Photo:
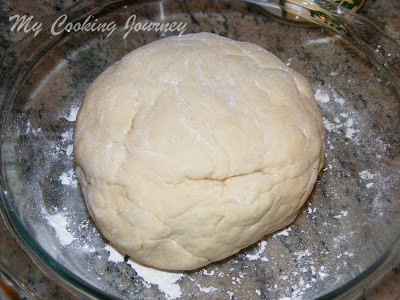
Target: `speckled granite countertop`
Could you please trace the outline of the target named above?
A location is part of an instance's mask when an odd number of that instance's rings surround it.
[[[0,264],[15,274],[22,274],[26,279],[24,283],[37,299],[76,299],[71,294],[55,284],[51,279],[45,276],[32,262],[7,231],[2,220],[0,218]],[[0,1],[0,53],[2,53],[11,45],[21,39],[25,35],[21,33],[10,32],[10,23],[8,20],[9,16],[16,14],[29,14],[34,15],[37,20],[67,7],[75,2],[70,0],[48,1],[23,1],[11,0],[9,1]],[[385,28],[388,33],[397,40],[400,41],[400,2],[396,0],[366,0],[366,3],[361,13]],[[360,299],[400,299],[400,259],[387,274],[387,275],[374,285],[365,290]],[[3,296],[0,292],[0,300]]]

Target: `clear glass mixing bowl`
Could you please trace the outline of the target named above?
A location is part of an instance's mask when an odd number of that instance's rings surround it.
[[[117,29],[107,38],[109,32],[65,31],[59,35],[50,34],[51,25],[59,16],[49,19],[37,36],[26,39],[4,57],[2,63],[6,68],[1,80],[1,212],[10,230],[39,267],[59,283],[81,297],[142,299],[146,298],[217,299],[276,299],[288,297],[315,298],[344,297],[350,295],[384,272],[399,248],[400,220],[400,135],[398,82],[390,70],[390,65],[376,65],[372,54],[331,32],[320,29],[293,27],[276,22],[259,6],[241,1],[110,1],[103,4],[81,3],[66,12],[69,22],[83,22],[91,14],[91,22],[115,24]],[[76,177],[72,152],[74,117],[88,86],[101,72],[128,52],[152,41],[178,33],[134,30],[127,35],[126,22],[134,14],[137,22],[182,22],[188,24],[185,33],[205,31],[212,32],[238,40],[255,43],[271,51],[310,81],[321,109],[326,130],[326,161],[311,197],[293,224],[281,232],[266,237],[260,242],[221,262],[211,264],[203,269],[175,274],[155,273],[115,256],[88,216]]]

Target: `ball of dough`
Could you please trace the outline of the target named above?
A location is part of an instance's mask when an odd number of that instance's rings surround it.
[[[89,212],[100,230],[113,246],[139,263],[167,270],[185,270],[194,269],[225,258],[258,241],[264,236],[291,223],[310,193],[323,163],[323,128],[319,111],[311,89],[304,77],[289,68],[273,54],[254,44],[239,42],[208,33],[201,33],[162,39],[132,51],[101,74],[88,89],[77,119],[74,141],[74,151],[80,183]]]

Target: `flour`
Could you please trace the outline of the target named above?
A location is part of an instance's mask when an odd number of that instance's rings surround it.
[[[336,124],[331,122],[327,119],[324,116],[323,118],[323,123],[326,130],[330,132],[336,132],[338,129],[343,127],[343,124]]]
[[[321,272],[318,272],[320,278],[323,279],[324,279],[329,276],[328,274],[320,271]]]
[[[296,255],[297,260],[300,260],[305,257],[309,257],[313,254],[309,251],[311,250],[306,250],[302,251],[294,252],[295,257]]]
[[[64,142],[69,142],[73,140],[73,130],[72,128],[67,131],[62,133],[61,136],[61,141]]]
[[[73,144],[71,144],[67,146],[65,152],[67,156],[67,157],[71,159],[72,158],[73,150]]]
[[[260,247],[255,254],[248,254],[247,253],[246,258],[251,261],[261,259],[259,260],[265,261],[269,260],[263,256],[265,250],[267,245],[267,243],[266,241],[262,241],[259,243]]]
[[[124,260],[124,256],[119,253],[119,252],[109,245],[106,245],[104,249],[109,252],[109,253],[108,261],[115,262],[113,263],[123,262]]]
[[[150,285],[156,285],[159,290],[165,294],[166,298],[171,300],[179,298],[182,294],[179,284],[177,282],[185,275],[181,273],[165,272],[161,271],[140,265],[128,259],[127,264],[133,268],[138,276],[142,278],[146,287],[150,287]],[[116,263],[123,262],[124,258],[121,254],[110,245],[106,245],[104,249],[110,253],[108,261]],[[211,293],[212,288],[202,288]]]
[[[197,286],[201,292],[206,293],[211,293],[215,291],[217,291],[217,289],[216,288],[211,286],[209,287],[202,287],[200,284],[196,283]]]
[[[214,276],[215,272],[214,270],[210,271],[208,271],[205,269],[204,269],[200,272],[204,275],[209,276]]]
[[[27,135],[31,132],[31,128],[32,128],[30,120],[28,119],[26,123],[26,127],[25,134]]]
[[[344,211],[342,211],[337,215],[336,215],[332,218],[339,219],[343,217],[345,217],[349,214],[348,213],[345,209]]]
[[[310,214],[315,213],[317,210],[318,209],[314,207],[313,209],[311,206],[308,206],[307,209],[307,213]]]
[[[59,176],[60,183],[64,185],[69,186],[76,188],[78,185],[77,179],[75,174],[73,170],[68,170],[70,171],[64,172]]]
[[[289,228],[282,230],[274,234],[273,237],[282,236],[287,236],[285,237],[289,236],[290,231],[291,233],[291,229],[289,226]]]
[[[359,131],[352,128],[346,128],[346,132],[345,137],[349,139],[353,139],[354,136],[355,138],[355,134]]]
[[[32,127],[32,126],[29,119],[28,120],[26,123],[26,127],[25,134],[27,134],[31,133],[35,136],[36,136],[43,131],[42,130],[41,128],[36,128]]]
[[[354,256],[354,252],[350,251],[346,251],[342,254],[345,256],[352,257]]]
[[[157,286],[159,290],[165,294],[166,298],[171,300],[179,298],[182,294],[180,286],[177,282],[185,275],[180,273],[165,272],[142,266],[142,265],[137,264],[130,260],[128,260],[128,264],[134,269],[138,276],[142,278],[148,287],[152,284]]]
[[[56,236],[62,246],[66,246],[72,243],[75,239],[71,233],[67,230],[68,222],[67,216],[61,213],[57,213],[53,215],[51,215],[46,212],[45,212],[43,213],[46,219],[48,224],[55,230]]]
[[[65,119],[70,122],[75,122],[76,120],[77,115],[79,108],[79,106],[73,106],[70,111],[68,115],[63,117],[65,118]]]
[[[311,288],[313,288],[317,280],[323,280],[329,277],[328,270],[324,268],[317,270],[314,265],[318,263],[313,259],[316,257],[316,253],[308,249],[300,251],[297,251],[293,253],[295,260],[299,264],[298,271],[291,272],[290,270],[284,272],[287,274],[279,276],[282,281],[289,281],[291,285],[291,290],[286,289],[281,291],[281,294],[289,294],[278,299],[285,300],[302,299],[305,292]],[[311,274],[311,278],[308,278],[303,275],[309,273],[307,274]],[[279,287],[274,285],[274,289],[279,290]]]
[[[315,97],[317,100],[317,102],[322,103],[326,103],[330,101],[330,98],[328,94],[324,92],[320,89],[317,89],[315,92]]]
[[[353,116],[348,112],[340,112],[340,113],[329,118],[325,116],[322,118],[324,126],[327,131],[331,133],[340,134],[344,135],[347,139],[351,140],[356,143],[358,142],[358,135],[359,129],[355,128],[356,124],[355,116]],[[348,110],[345,105],[346,101],[336,92],[332,90],[325,90],[318,88],[315,92],[315,97],[317,102],[322,106],[330,105],[330,107],[326,107],[329,111],[332,105],[337,104],[341,109]],[[335,112],[338,108],[336,106]]]

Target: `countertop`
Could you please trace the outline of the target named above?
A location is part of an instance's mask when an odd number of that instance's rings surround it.
[[[0,263],[13,274],[21,274],[24,279],[23,285],[34,294],[36,299],[75,299],[75,297],[61,287],[54,283],[52,279],[44,275],[33,263],[8,232],[3,222],[0,217]],[[10,16],[17,14],[23,15],[27,14],[32,15],[38,20],[73,4],[76,1],[70,0],[61,0],[53,1],[47,0],[25,1],[12,0],[8,1],[0,1],[0,55],[4,53],[8,48],[19,40],[24,37],[24,33],[10,32],[11,24],[8,20]],[[400,2],[396,0],[367,0],[360,13],[377,23],[380,27],[385,29],[393,38],[400,42]],[[397,260],[387,274],[372,286],[363,291],[362,295],[358,299],[400,299],[400,260]],[[0,280],[0,299],[5,297],[1,292],[3,285]],[[7,274],[0,274],[0,279],[4,280]],[[30,297],[30,295],[25,295],[25,297]]]

